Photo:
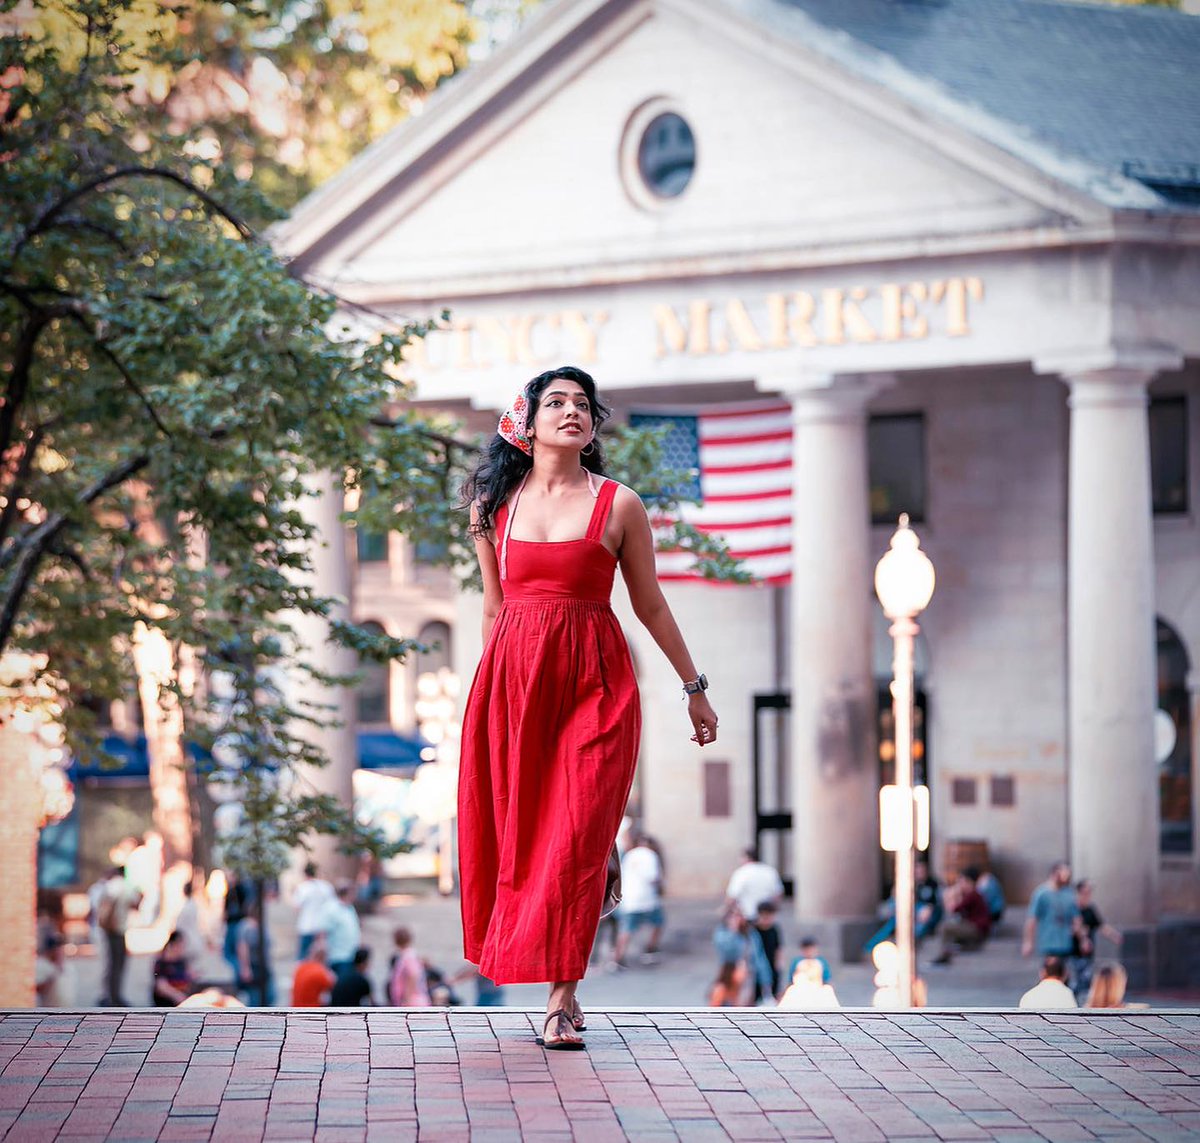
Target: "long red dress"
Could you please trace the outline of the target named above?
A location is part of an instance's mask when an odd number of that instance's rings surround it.
[[[600,485],[585,538],[562,542],[533,542],[507,538],[509,505],[496,514],[497,549],[503,568],[503,602],[472,684],[464,715],[459,791],[459,835],[465,956],[498,984],[576,980],[584,977],[605,894],[606,867],[632,783],[640,734],[640,701],[628,645],[609,603],[617,561],[601,542],[617,486],[607,479]]]

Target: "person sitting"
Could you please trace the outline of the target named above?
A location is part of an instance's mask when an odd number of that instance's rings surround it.
[[[990,931],[991,917],[987,904],[976,888],[978,872],[969,866],[960,873],[955,889],[953,911],[942,926],[942,950],[933,963],[944,965],[951,963],[956,949],[976,949],[982,946]]]
[[[297,966],[293,980],[291,1003],[293,1007],[321,1007],[329,1003],[331,993],[337,978],[328,965],[328,952],[326,934],[318,931],[308,946],[307,956]]]
[[[1006,900],[1003,888],[994,873],[990,871],[983,871],[976,881],[976,888],[987,904],[993,929],[998,925],[1002,918],[1006,907]]]
[[[1040,970],[1040,982],[1021,997],[1019,1007],[1025,1009],[1065,1009],[1078,1007],[1074,994],[1065,982],[1066,971],[1064,962],[1061,957],[1051,955],[1045,958]]]
[[[196,982],[190,970],[184,934],[177,930],[171,933],[154,964],[152,998],[155,1007],[176,1007],[191,994],[195,987]]]
[[[787,971],[785,979],[788,984],[793,983],[797,972],[803,962],[815,962],[820,970],[820,984],[827,985],[831,983],[832,973],[828,961],[820,953],[819,945],[815,937],[809,936],[802,939],[800,943],[800,955],[792,959]],[[806,970],[806,979],[811,974],[811,970]]]
[[[927,861],[918,858],[915,864],[915,902],[914,921],[915,939],[919,942],[936,930],[944,915],[944,909],[940,884],[929,868]],[[895,898],[893,893],[883,907],[884,923],[863,946],[864,953],[870,954],[880,942],[891,939],[895,932]]]
[[[1124,999],[1127,983],[1127,972],[1120,964],[1113,962],[1106,962],[1095,969],[1085,1004],[1086,1008],[1127,1008]]]
[[[359,947],[354,954],[349,968],[340,975],[333,987],[331,995],[331,1006],[336,1007],[349,1007],[370,1006],[374,1004],[371,984],[366,974],[366,968],[370,958],[370,949],[366,947]]]

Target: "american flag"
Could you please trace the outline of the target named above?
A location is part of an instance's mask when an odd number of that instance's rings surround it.
[[[703,407],[688,414],[634,416],[634,423],[666,423],[669,429],[663,462],[672,467],[698,469],[698,493],[701,504],[682,504],[681,516],[702,531],[719,536],[756,581],[776,584],[790,581],[792,562],[792,413],[790,404],[773,401]],[[700,578],[690,570],[692,558],[683,552],[660,552],[657,559],[660,580],[682,581]]]

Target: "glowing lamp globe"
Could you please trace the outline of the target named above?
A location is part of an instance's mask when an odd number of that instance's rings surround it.
[[[891,619],[911,618],[924,610],[932,596],[935,584],[935,574],[933,564],[921,549],[917,535],[910,527],[908,515],[900,516],[899,526],[891,538],[889,551],[878,562],[875,572],[875,590],[886,615]]]

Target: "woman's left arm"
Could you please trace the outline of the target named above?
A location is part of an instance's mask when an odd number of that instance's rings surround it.
[[[619,486],[615,497],[613,512],[620,531],[618,558],[635,614],[656,642],[683,683],[697,679],[697,670],[657,579],[652,531],[645,509],[639,497],[630,489]],[[717,717],[705,693],[701,691],[688,695],[688,712],[695,731],[693,740],[702,746],[716,741]]]

